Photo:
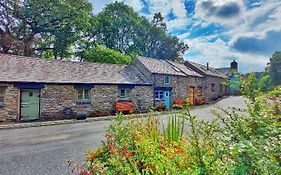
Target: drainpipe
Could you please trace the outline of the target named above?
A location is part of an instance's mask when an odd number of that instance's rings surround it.
[[[155,74],[153,74],[153,105],[155,108]]]

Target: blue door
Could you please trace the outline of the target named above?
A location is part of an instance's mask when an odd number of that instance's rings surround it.
[[[170,91],[164,91],[164,102],[167,109],[170,109]]]

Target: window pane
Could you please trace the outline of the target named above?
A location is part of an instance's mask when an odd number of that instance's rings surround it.
[[[125,92],[125,96],[126,98],[130,98],[131,90],[132,89],[126,89]]]
[[[89,92],[89,90],[84,90],[84,99],[90,99]]]
[[[159,99],[159,92],[157,91],[155,91],[155,99]]]
[[[83,99],[83,90],[77,90],[78,99]]]
[[[120,96],[121,98],[125,98],[126,97],[125,93],[125,89],[121,89],[120,92]]]
[[[4,102],[4,91],[5,89],[4,88],[0,88],[0,102]]]
[[[4,97],[4,88],[0,88],[0,97]]]
[[[164,80],[165,84],[169,84],[170,82],[170,77],[169,76],[165,76]]]

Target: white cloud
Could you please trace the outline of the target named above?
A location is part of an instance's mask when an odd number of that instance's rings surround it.
[[[218,23],[222,25],[230,26],[234,26],[244,20],[243,15],[245,11],[244,2],[241,0],[198,0],[196,3],[195,14],[195,18],[202,21],[207,25],[211,23]]]
[[[234,59],[238,61],[240,67],[240,71],[244,72],[257,71],[263,71],[265,66],[268,61],[269,58],[263,56],[237,52],[230,49],[227,43],[220,39],[218,39],[214,42],[212,43],[208,42],[208,40],[200,38],[196,38],[198,39],[193,39],[191,40],[187,39],[184,41],[188,43],[190,48],[185,55],[185,58],[192,61],[200,63],[205,65],[208,61],[211,67],[229,67],[231,61]],[[198,53],[194,56],[193,56],[188,52],[193,53]]]
[[[119,1],[124,2],[126,4],[132,7],[134,7],[132,8],[136,11],[140,11],[144,6],[143,2],[140,0],[116,0]]]
[[[151,12],[154,13],[160,12],[163,15],[161,16],[166,16],[171,12],[178,18],[185,18],[187,17],[186,14],[187,13],[185,8],[184,1],[185,0],[148,0],[149,6]]]

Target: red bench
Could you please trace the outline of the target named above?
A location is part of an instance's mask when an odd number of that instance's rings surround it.
[[[115,106],[115,110],[118,114],[119,112],[126,113],[131,113],[135,112],[135,105],[131,102],[116,102]]]

